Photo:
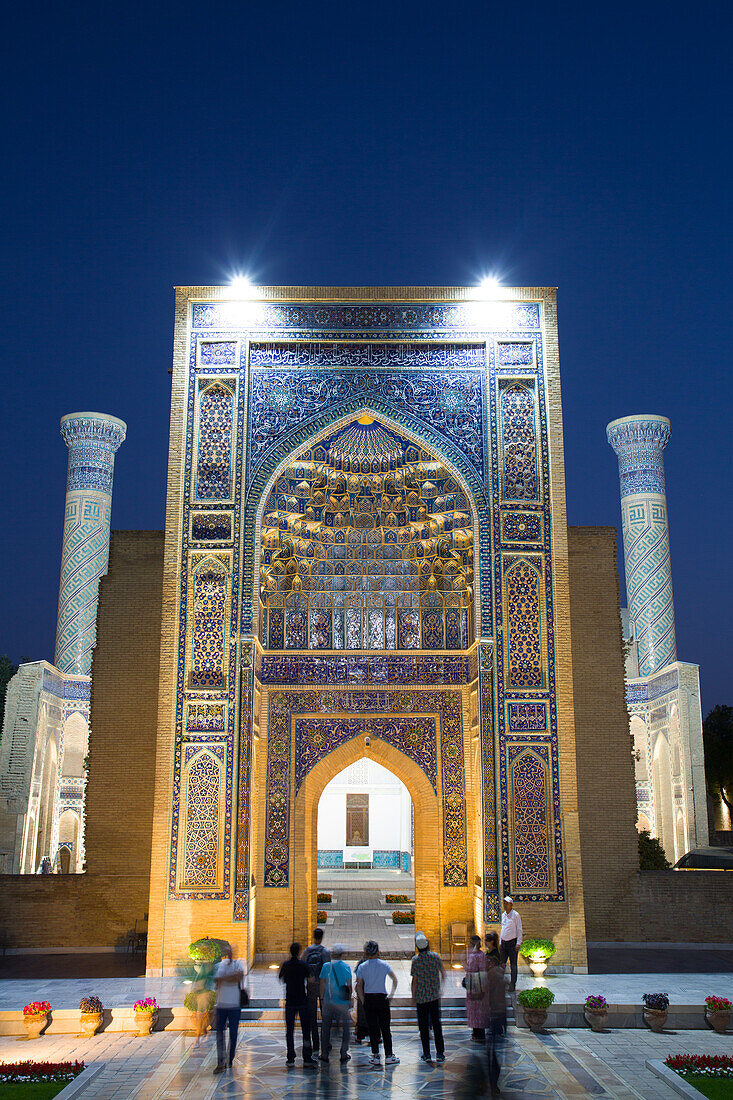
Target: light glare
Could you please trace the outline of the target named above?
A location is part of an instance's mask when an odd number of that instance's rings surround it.
[[[235,294],[245,295],[253,290],[253,285],[245,275],[237,274],[230,279],[229,288]]]
[[[500,289],[501,284],[497,276],[493,275],[487,275],[482,279],[480,284],[483,289],[494,291]]]

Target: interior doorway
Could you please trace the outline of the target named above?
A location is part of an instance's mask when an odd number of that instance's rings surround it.
[[[415,925],[394,923],[393,912],[415,913],[414,853],[413,849],[414,821],[413,804],[408,789],[396,775],[377,761],[365,757],[348,765],[326,785],[319,800],[317,830],[317,909],[322,920],[326,914],[324,930],[327,942],[342,942],[357,953],[367,939],[375,939],[383,952],[403,954],[411,946]]]

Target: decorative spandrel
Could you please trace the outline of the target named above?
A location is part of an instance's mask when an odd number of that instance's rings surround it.
[[[266,503],[263,514],[260,583],[262,645],[270,649],[464,649],[473,639],[474,554],[471,509],[464,491],[441,462],[409,440],[369,416],[360,417],[300,454],[279,476]]]

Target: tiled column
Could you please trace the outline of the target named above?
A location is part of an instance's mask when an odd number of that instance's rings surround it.
[[[91,411],[65,415],[61,420],[61,433],[69,449],[66,502],[57,626],[55,665],[64,673],[90,675],[92,653],[95,642],[99,578],[107,572],[109,552],[110,520],[114,457],[126,434],[126,423],[112,416]]]
[[[634,624],[639,654],[639,676],[646,677],[676,660],[676,641],[663,454],[670,435],[670,422],[666,417],[655,415],[636,415],[615,420],[607,426],[607,440],[618,455],[627,595],[630,617]]]

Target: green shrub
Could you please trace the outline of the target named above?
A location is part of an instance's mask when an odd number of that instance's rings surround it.
[[[331,893],[323,892],[319,892],[317,895],[317,902],[322,903],[331,903],[333,899]]]
[[[189,959],[195,962],[211,962],[218,963],[222,957],[223,948],[228,945],[226,941],[216,938],[204,937],[190,944],[188,950]]]
[[[385,901],[387,903],[398,904],[409,903],[411,899],[405,894],[385,894]]]
[[[643,830],[638,836],[639,865],[641,870],[657,870],[668,869],[671,865],[667,859],[663,848],[659,840],[651,837],[649,831]]]
[[[521,1006],[526,1009],[533,1010],[547,1010],[554,1001],[555,997],[553,992],[545,987],[538,987],[530,989],[524,990],[519,993],[518,1000]]]
[[[393,924],[409,924],[414,925],[415,921],[415,916],[414,911],[393,911],[392,916]]]
[[[327,912],[323,910],[317,910],[317,924],[326,924],[327,920]]]
[[[544,962],[555,954],[556,950],[554,942],[548,939],[534,938],[529,938],[524,940],[519,949],[519,953],[526,959],[539,963]]]
[[[198,999],[201,994],[199,991],[190,990],[184,997],[184,1006],[189,1012],[194,1013],[199,1011],[198,1004]],[[212,991],[206,991],[206,1001],[202,1011],[212,1011],[216,1002],[216,994]]]

